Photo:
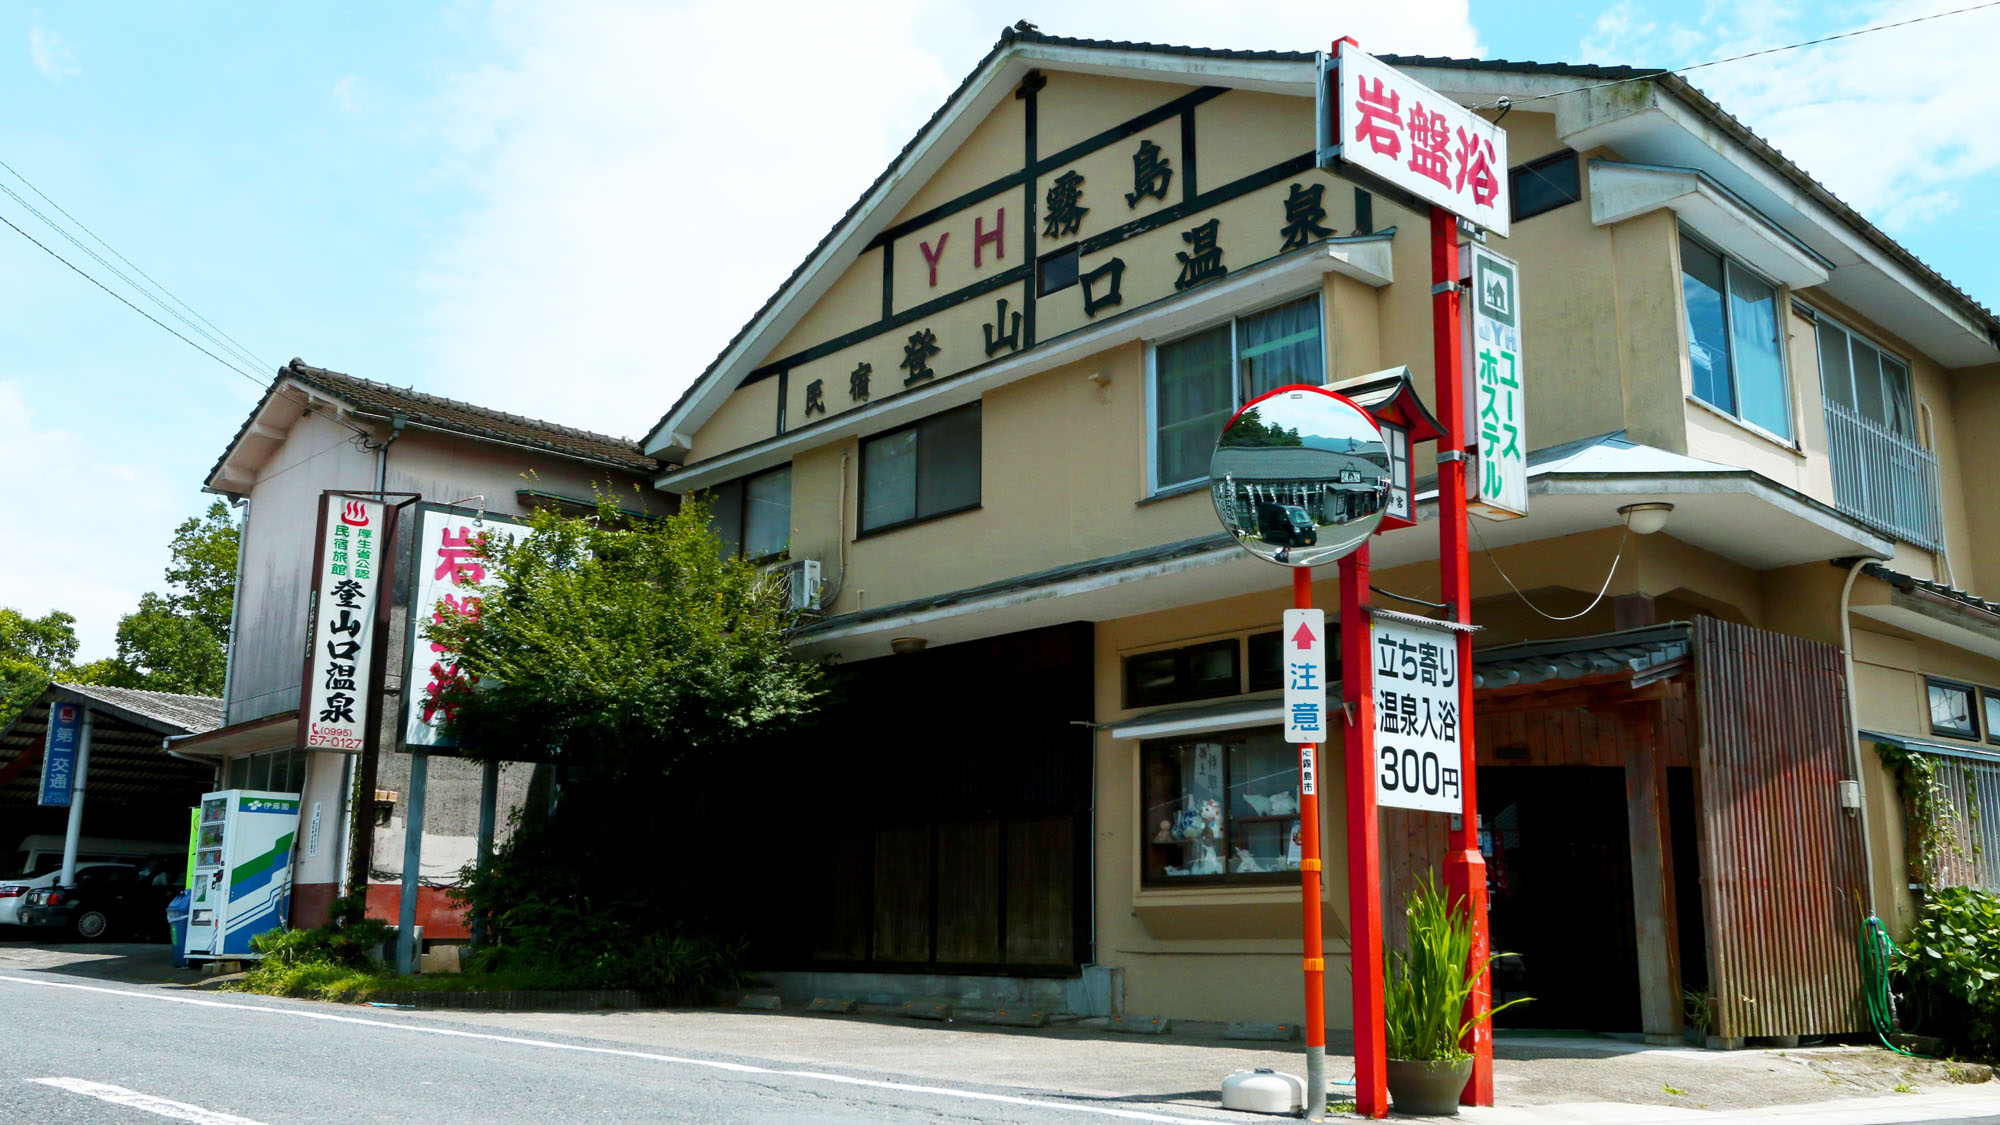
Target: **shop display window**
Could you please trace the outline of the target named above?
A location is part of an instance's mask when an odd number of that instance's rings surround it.
[[[1150,887],[1211,884],[1291,882],[1296,878],[1301,851],[1297,751],[1275,730],[1145,744],[1142,751],[1144,884]]]

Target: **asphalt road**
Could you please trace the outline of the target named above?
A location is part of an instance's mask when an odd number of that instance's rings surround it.
[[[217,1125],[263,1122],[441,1121],[526,1122],[610,1120],[862,1122],[963,1120],[1029,1122],[1261,1120],[1244,1115],[1159,1112],[1140,1104],[1104,1104],[1033,1091],[955,1088],[949,1083],[687,1051],[651,1051],[586,1039],[502,1032],[394,1011],[109,985],[69,977],[0,974],[0,1120],[49,1123],[194,1121]]]

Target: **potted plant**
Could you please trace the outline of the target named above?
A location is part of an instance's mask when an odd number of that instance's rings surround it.
[[[1525,997],[1482,1012],[1465,1013],[1477,975],[1468,971],[1472,945],[1470,918],[1462,900],[1448,902],[1433,878],[1427,876],[1412,892],[1406,904],[1407,950],[1393,952],[1386,967],[1384,1000],[1387,1082],[1393,1105],[1401,1113],[1454,1116],[1474,1060],[1461,1043],[1472,1028]],[[1501,954],[1493,954],[1477,970],[1482,974]]]

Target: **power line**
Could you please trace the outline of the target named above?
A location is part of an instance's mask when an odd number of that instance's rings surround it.
[[[234,346],[235,353],[251,361],[257,367],[269,370],[273,365],[258,356],[199,313],[125,256],[85,224],[5,161],[0,161],[0,169],[4,169],[107,250],[181,307]]]
[[[150,314],[82,269],[2,215],[0,221],[57,260],[140,315],[232,371],[261,386],[264,381],[234,365]]]
[[[1955,9],[1833,34],[1805,41],[1761,49],[1675,68],[1665,68],[1625,78],[1616,79],[1556,92],[1515,98],[1510,97],[1467,107],[1474,109],[1497,108],[1635,82],[1648,81],[1670,75],[1683,74],[1689,71],[1789,51],[2000,6],[2000,0],[1987,0],[1981,3]]]
[[[232,349],[177,310],[163,302],[159,297],[107,260],[4,183],[0,183],[0,191],[20,205],[52,230],[164,312],[176,319],[196,334],[205,338],[218,349],[231,355],[232,359],[252,367],[261,365],[261,361],[237,349]]]

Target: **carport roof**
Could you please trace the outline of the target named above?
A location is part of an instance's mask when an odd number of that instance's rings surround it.
[[[33,805],[38,795],[39,764],[47,736],[51,706],[58,702],[84,702],[95,712],[89,770],[85,787],[91,799],[127,803],[158,795],[180,801],[189,789],[198,794],[213,781],[213,767],[172,757],[162,748],[162,738],[214,729],[222,719],[222,701],[218,698],[88,685],[57,683],[50,685],[0,733],[0,807]]]

